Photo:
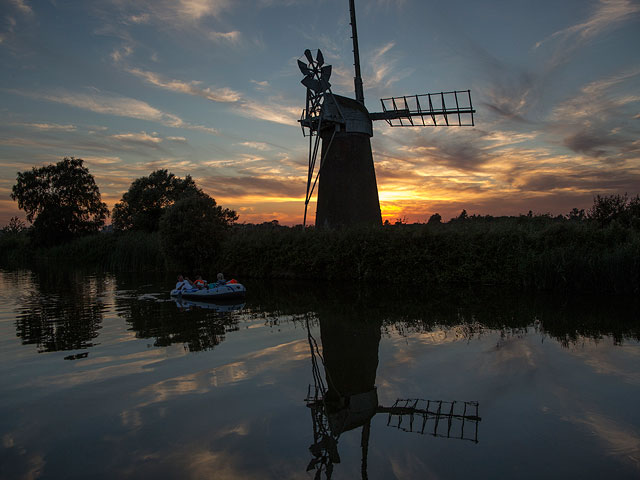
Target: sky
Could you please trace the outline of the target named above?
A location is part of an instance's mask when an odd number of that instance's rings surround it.
[[[240,223],[271,221],[292,225],[302,223],[309,148],[298,123],[306,98],[296,61],[306,49],[320,48],[332,68],[332,92],[353,97],[353,63],[348,0],[0,0],[0,226],[16,215],[25,218],[9,195],[18,172],[56,162],[68,155],[84,159],[110,209],[135,179],[164,167],[181,178],[188,174],[222,206],[238,211]],[[490,0],[355,0],[366,107],[372,112],[381,111],[380,98],[445,91],[470,89],[476,114],[474,127],[395,128],[375,121],[372,145],[383,219],[424,222],[437,211],[446,220],[466,209],[469,214],[516,215],[527,212],[565,214],[575,207],[589,209],[595,195],[640,194],[640,0]],[[308,208],[313,222],[315,203]]]

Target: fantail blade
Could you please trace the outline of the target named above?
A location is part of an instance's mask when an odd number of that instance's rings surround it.
[[[298,59],[297,61],[298,65],[299,68],[303,75],[310,75],[313,73],[312,72],[307,66],[305,63]]]

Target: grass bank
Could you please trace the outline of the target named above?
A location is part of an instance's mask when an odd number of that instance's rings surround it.
[[[322,230],[286,227],[271,223],[259,225],[237,225],[228,232],[211,265],[202,265],[199,273],[212,276],[219,270],[237,277],[271,279],[315,279],[333,282],[357,282],[410,285],[448,284],[485,285],[506,285],[552,291],[571,291],[617,293],[640,293],[640,227],[615,221],[604,225],[594,221],[538,216],[516,217],[472,217],[443,223],[407,225],[403,224],[364,229]],[[0,236],[0,262],[9,267],[55,267],[67,265],[112,271],[163,271],[180,266],[180,258],[164,258],[157,233],[129,232],[88,236],[60,246],[31,250],[26,234]]]
[[[394,283],[420,285],[437,283],[508,285],[554,291],[598,291],[616,293],[640,293],[640,230],[624,227],[615,222],[603,227],[591,222],[549,218],[509,217],[489,219],[480,218],[433,225],[393,225],[375,229],[354,229],[334,231],[267,226],[240,227],[233,231],[224,244],[220,262],[225,270],[249,276],[267,278],[312,278],[336,281]]]

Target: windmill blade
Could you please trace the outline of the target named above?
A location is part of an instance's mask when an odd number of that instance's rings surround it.
[[[332,68],[331,65],[326,65],[321,68],[321,80],[324,80],[328,82],[332,72]]]
[[[313,72],[309,69],[305,63],[298,59],[297,61],[298,65],[299,68],[302,74],[306,76],[308,75],[312,75]]]
[[[301,82],[306,88],[310,89],[315,92],[318,93],[323,91],[322,89],[321,82],[309,76],[306,76]]]
[[[324,63],[324,58],[322,53],[320,49],[318,49],[316,57],[317,65],[319,67],[321,67]]]
[[[320,91],[324,92],[325,91],[329,89],[330,89],[331,85],[326,79],[321,78],[319,82],[319,85],[321,89]]]
[[[309,62],[310,65],[313,65],[315,62],[311,53],[309,49],[306,49],[304,52],[305,57],[306,57]]]

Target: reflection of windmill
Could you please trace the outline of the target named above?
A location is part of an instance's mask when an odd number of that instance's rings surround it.
[[[358,45],[354,0],[350,0],[350,9],[355,70],[355,99],[332,94],[330,82],[331,66],[325,65],[322,53],[318,49],[315,60],[309,49],[304,52],[308,65],[298,59],[298,65],[305,78],[301,81],[307,89],[306,106],[300,120],[304,135],[309,137],[308,171],[304,218],[306,224],[307,207],[319,179],[316,219],[316,226],[328,227],[359,224],[381,224],[381,216],[370,139],[373,134],[372,121],[385,120],[390,126],[474,126],[474,111],[469,90],[385,98],[381,100],[383,112],[369,113],[365,106]],[[320,138],[322,142],[321,162],[317,165]]]
[[[415,399],[397,399],[391,407],[379,406],[376,387],[371,385],[362,389],[362,385],[366,385],[370,379],[344,393],[338,390],[345,388],[344,379],[333,378],[320,352],[307,320],[308,341],[310,345],[314,386],[310,386],[305,400],[312,417],[314,442],[309,449],[313,457],[308,466],[307,471],[315,470],[315,479],[319,480],[324,470],[327,479],[331,478],[333,471],[333,465],[341,461],[338,449],[338,440],[342,433],[362,426],[361,441],[362,454],[361,463],[362,479],[368,478],[367,469],[368,448],[372,418],[380,412],[388,415],[387,426],[395,427],[403,431],[431,435],[437,437],[468,440],[478,444],[478,423],[481,419],[478,415],[478,402],[451,402]],[[355,376],[365,376],[377,367],[377,356],[374,362],[366,358],[366,353],[362,360],[365,369],[355,368]],[[370,340],[363,351],[370,350],[375,343],[377,355],[377,342],[369,334]],[[324,366],[327,383],[323,379],[320,363]],[[348,370],[353,367],[343,363],[343,369]],[[365,336],[371,332],[363,332]],[[378,328],[376,324],[371,328]]]

